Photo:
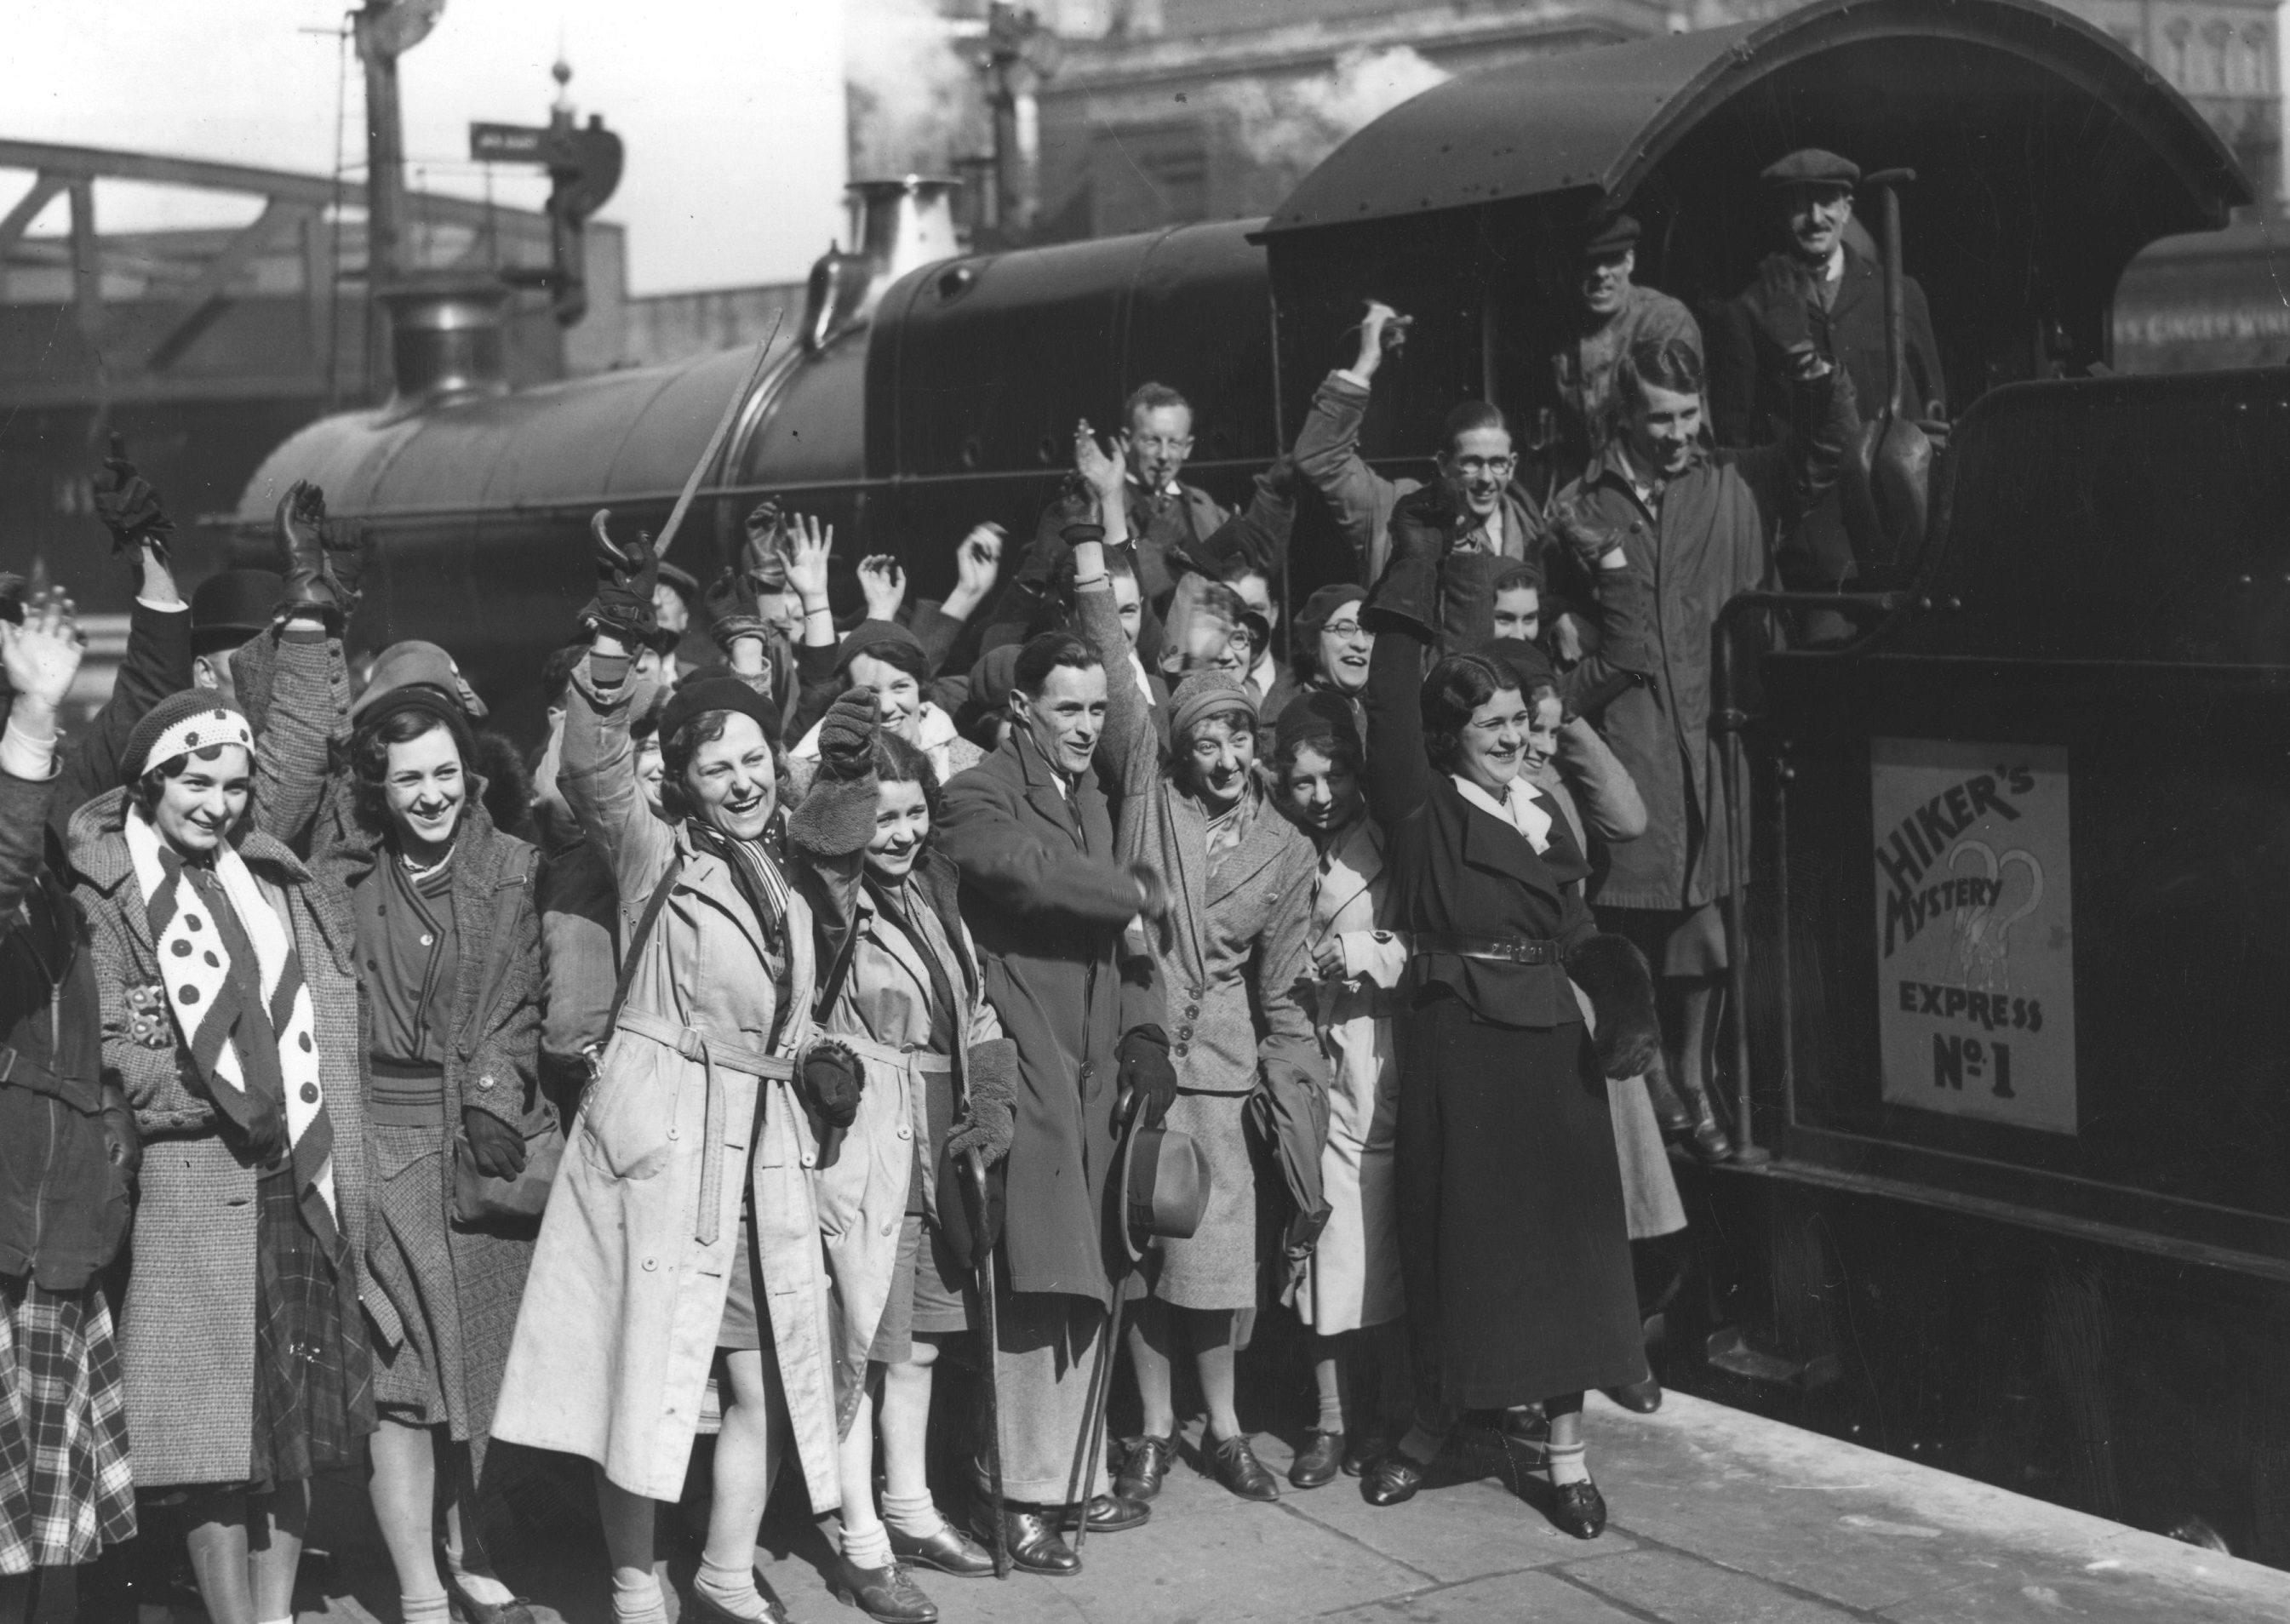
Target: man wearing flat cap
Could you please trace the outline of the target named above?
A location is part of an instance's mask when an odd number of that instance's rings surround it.
[[[1634,281],[1640,223],[1629,214],[1607,212],[1578,228],[1567,257],[1568,294],[1560,321],[1547,347],[1559,435],[1556,465],[1569,477],[1603,452],[1613,431],[1614,372],[1620,359],[1641,341],[1677,339],[1701,356],[1703,338],[1693,316],[1678,300]]]

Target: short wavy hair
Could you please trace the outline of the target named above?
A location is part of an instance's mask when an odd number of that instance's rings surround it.
[[[661,745],[663,770],[661,795],[661,812],[672,821],[681,821],[697,812],[684,790],[685,778],[700,746],[722,740],[732,716],[746,713],[727,709],[704,711],[679,726],[672,735],[663,736]],[[776,786],[784,786],[787,777],[786,761],[779,741],[767,738]]]
[[[386,788],[390,746],[412,742],[434,731],[447,732],[454,745],[465,780],[474,777],[477,753],[474,734],[466,720],[443,705],[384,704],[361,721],[351,737],[348,753],[351,788],[356,808],[364,820],[377,829],[389,827]],[[465,803],[476,794],[472,784],[465,795]]]
[[[1490,660],[1472,653],[1445,656],[1435,665],[1421,684],[1419,700],[1426,754],[1433,766],[1442,772],[1453,772],[1460,756],[1461,731],[1478,708],[1502,692],[1519,692],[1518,677]]]

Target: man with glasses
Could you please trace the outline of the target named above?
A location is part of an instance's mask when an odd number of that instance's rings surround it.
[[[1389,551],[1393,508],[1423,484],[1409,478],[1388,479],[1373,469],[1360,454],[1357,442],[1373,379],[1387,348],[1398,343],[1407,323],[1389,305],[1370,300],[1361,327],[1357,355],[1350,365],[1331,372],[1319,387],[1293,451],[1296,468],[1321,493],[1361,564],[1364,580],[1378,579]],[[1522,560],[1536,552],[1544,528],[1542,515],[1511,479],[1518,465],[1511,433],[1500,410],[1488,402],[1465,402],[1450,412],[1437,464],[1454,528],[1453,550]]]
[[[1116,436],[1124,463],[1126,509],[1137,578],[1146,604],[1157,616],[1165,611],[1179,578],[1189,572],[1214,574],[1216,563],[1203,545],[1226,522],[1227,513],[1208,493],[1180,478],[1194,446],[1194,413],[1184,396],[1166,384],[1150,381],[1140,385],[1125,402],[1122,431]],[[1053,578],[1067,551],[1061,533],[1073,522],[1095,518],[1095,497],[1089,492],[1070,492],[1045,508],[1028,555],[996,620],[1036,622],[1047,601]]]

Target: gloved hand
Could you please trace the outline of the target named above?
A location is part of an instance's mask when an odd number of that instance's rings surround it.
[[[464,1108],[462,1124],[475,1167],[487,1177],[512,1180],[523,1172],[527,1159],[527,1148],[520,1132],[495,1116],[476,1107]]]
[[[1596,1018],[1594,1048],[1604,1076],[1615,1081],[1642,1076],[1661,1061],[1661,1033],[1651,972],[1644,954],[1624,936],[1599,932],[1582,940],[1565,956],[1566,973],[1589,998]]]
[[[1178,1086],[1176,1072],[1170,1058],[1168,1038],[1157,1025],[1141,1025],[1126,1031],[1117,1046],[1117,1075],[1122,1093],[1137,1099],[1145,1126],[1160,1126],[1175,1099]]]
[[[1400,557],[1444,557],[1452,543],[1454,526],[1452,508],[1442,485],[1434,484],[1408,493],[1394,506],[1389,520],[1395,563]]]
[[[257,1168],[273,1167],[289,1150],[290,1138],[283,1106],[260,1111],[244,1123],[219,1108],[215,1121],[226,1141],[244,1150]]]
[[[1795,365],[1800,356],[1813,353],[1814,348],[1806,302],[1811,295],[1806,275],[1782,254],[1769,255],[1761,266],[1759,295],[1756,302],[1758,326],[1774,348]]]
[[[1014,1040],[1004,1036],[973,1046],[967,1053],[965,1072],[965,1093],[963,1114],[949,1133],[945,1148],[949,1159],[958,1163],[966,1153],[975,1151],[989,1168],[1007,1155],[1013,1139],[1017,1064]]]
[[[165,563],[174,527],[172,518],[165,513],[160,496],[124,456],[124,441],[116,434],[110,440],[110,453],[92,484],[94,514],[113,536],[114,552],[133,554],[148,542]]]
[[[363,579],[374,553],[373,537],[365,524],[355,519],[330,518],[319,526],[323,554],[322,571],[345,621],[355,614],[363,595]]]
[[[287,491],[276,509],[276,548],[279,569],[284,579],[279,612],[287,619],[301,613],[316,613],[332,630],[340,631],[347,614],[330,568],[327,532],[330,527],[322,488],[309,481],[298,481]]]
[[[871,689],[853,688],[839,697],[822,717],[818,732],[821,778],[848,781],[865,778],[872,770],[870,756],[880,725],[880,708]]]
[[[108,1086],[103,1092],[101,1117],[108,1159],[131,1179],[139,1174],[143,1157],[143,1149],[133,1110],[123,1090]]]
[[[1551,516],[1551,532],[1586,571],[1597,572],[1609,554],[1621,548],[1620,532],[1598,522],[1586,508],[1571,501],[1555,508]]]
[[[738,565],[728,565],[702,594],[702,607],[711,640],[729,657],[733,643],[741,638],[765,636],[768,628],[761,617],[754,573]]]
[[[830,1038],[815,1039],[800,1061],[797,1091],[819,1149],[817,1165],[821,1170],[831,1166],[838,1158],[842,1137],[854,1121],[864,1090],[863,1065],[853,1052]]]
[[[639,532],[632,543],[616,543],[608,530],[610,509],[599,509],[592,517],[593,556],[597,571],[597,595],[581,612],[581,623],[585,631],[605,630],[616,637],[632,652],[653,636],[658,628],[653,600],[659,564],[648,534]]]

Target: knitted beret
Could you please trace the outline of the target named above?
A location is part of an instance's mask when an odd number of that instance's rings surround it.
[[[1245,710],[1253,724],[1259,715],[1254,696],[1230,675],[1218,671],[1199,671],[1188,676],[1178,685],[1171,697],[1171,738],[1181,738],[1188,727],[1205,716],[1230,709]]]
[[[252,728],[243,711],[222,702],[212,690],[190,688],[171,694],[154,706],[131,732],[121,762],[122,779],[132,784],[150,768],[192,750],[220,743],[235,743],[252,748]]]

